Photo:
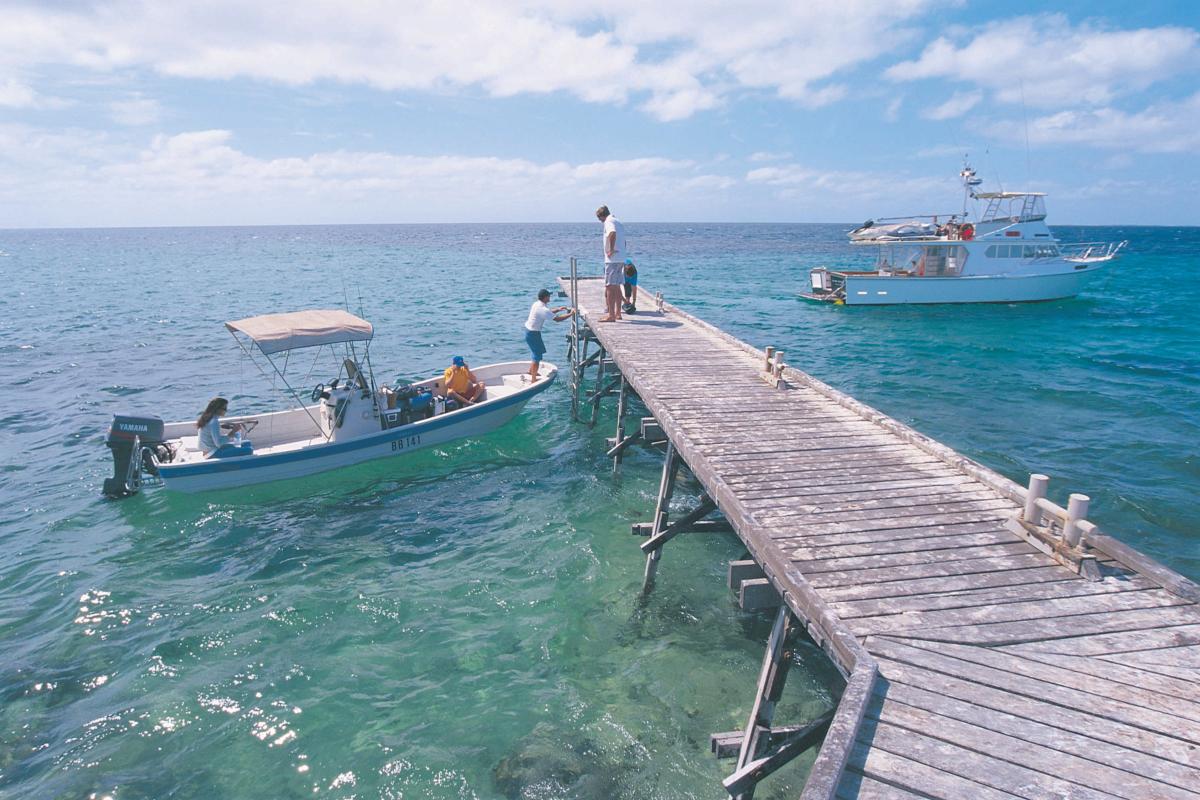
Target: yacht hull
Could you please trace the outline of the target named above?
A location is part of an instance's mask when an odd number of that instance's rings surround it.
[[[940,277],[882,276],[856,277],[851,273],[845,273],[845,297],[836,297],[831,294],[802,293],[806,299],[839,302],[849,305],[937,304],[1034,302],[1068,298],[1077,295],[1099,270],[1099,264],[1089,264],[1064,272],[1047,274]]]

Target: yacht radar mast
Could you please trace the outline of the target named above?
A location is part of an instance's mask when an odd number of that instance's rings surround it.
[[[967,211],[968,199],[975,199],[975,194],[974,187],[979,186],[983,182],[981,178],[977,177],[976,172],[971,166],[967,160],[967,155],[964,155],[963,169],[959,172],[962,180],[964,189],[963,212],[963,218],[966,219],[967,215]]]

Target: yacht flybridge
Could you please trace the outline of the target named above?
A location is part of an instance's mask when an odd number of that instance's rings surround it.
[[[981,180],[968,164],[960,174],[965,192],[962,214],[919,216],[870,221],[848,234],[853,245],[874,247],[877,251],[874,271],[812,269],[809,289],[800,295],[806,299],[852,305],[870,305],[1040,301],[1072,297],[1125,247],[1126,242],[1062,245],[1047,227],[1044,194],[1032,192],[977,192]],[[968,199],[983,203],[983,211],[973,218],[967,212]]]
[[[374,327],[365,320],[340,310],[310,310],[252,317],[225,323],[248,357],[263,355],[296,401],[297,407],[277,412],[221,418],[222,428],[243,430],[248,440],[227,454],[202,452],[195,420],[165,423],[159,416],[120,414],[113,417],[106,443],[113,453],[114,475],[104,481],[104,494],[120,497],[136,493],[146,480],[187,492],[237,487],[308,475],[383,457],[403,457],[419,449],[491,431],[515,417],[532,397],[547,389],[556,377],[557,367],[543,361],[539,378],[530,382],[527,361],[492,364],[471,370],[487,388],[478,401],[460,406],[447,399],[442,377],[391,386],[377,386],[368,353]],[[288,354],[305,348],[331,352],[338,373],[328,384],[318,383],[305,398],[289,385],[285,374]],[[282,355],[283,370],[273,357]]]

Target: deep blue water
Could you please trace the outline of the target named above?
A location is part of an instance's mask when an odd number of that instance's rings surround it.
[[[154,492],[116,503],[98,497],[110,464],[102,439],[114,410],[150,410],[174,420],[194,417],[213,393],[228,394],[236,412],[278,406],[280,399],[221,327],[224,320],[293,308],[348,305],[377,324],[372,359],[382,377],[427,375],[460,352],[476,363],[523,358],[520,327],[537,287],[551,286],[573,254],[598,272],[599,228],[594,225],[443,225],[36,231],[0,231],[0,380],[9,389],[0,432],[0,797],[421,797],[713,797],[727,767],[708,756],[707,734],[742,726],[770,621],[736,611],[724,585],[725,562],[742,554],[732,537],[684,537],[668,547],[651,601],[637,603],[642,562],[627,525],[649,518],[659,467],[654,452],[636,450],[614,478],[602,453],[612,408],[594,432],[569,422],[566,387],[554,386],[510,425],[486,438],[287,484],[197,498]],[[791,363],[1017,480],[1046,471],[1057,500],[1076,490],[1092,495],[1092,518],[1108,531],[1195,579],[1200,577],[1200,446],[1200,292],[1194,279],[1200,228],[1056,228],[1064,240],[1129,239],[1128,251],[1100,282],[1076,300],[1017,306],[857,308],[810,305],[796,298],[810,266],[854,260],[837,225],[640,225],[628,228],[644,286],[753,344],[782,347]],[[802,649],[780,714],[798,721],[832,702],[820,654]],[[804,782],[804,762],[773,777],[759,797],[788,797]],[[333,374],[299,360],[289,368],[304,388]],[[549,359],[563,359],[563,339],[554,335]]]

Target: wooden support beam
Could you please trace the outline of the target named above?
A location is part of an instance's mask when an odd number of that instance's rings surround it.
[[[741,742],[744,737],[744,731],[734,731],[710,734],[710,747],[713,755],[718,759],[737,757]],[[776,726],[767,732],[772,747],[777,746],[792,736],[806,729],[807,725]]]
[[[652,536],[660,532],[667,527],[669,512],[669,505],[674,489],[680,465],[682,460],[672,444],[668,443],[656,506]],[[654,579],[661,556],[661,548],[656,548],[648,553],[644,575],[642,593],[646,595],[653,587]]]
[[[702,519],[693,522],[679,533],[729,533],[734,531],[728,522],[722,519],[706,520]],[[653,535],[653,523],[647,522],[631,523],[631,535],[647,537]]]
[[[620,457],[624,450],[642,438],[638,431],[619,439],[609,437],[606,441],[610,449],[606,451],[606,456],[615,458],[619,461]]]
[[[640,546],[643,552],[649,553],[661,547],[677,535],[686,531],[695,523],[699,521],[716,509],[715,503],[706,496],[702,500],[699,506],[686,514],[674,523],[654,533],[651,538]]]
[[[750,797],[757,783],[786,764],[794,758],[821,741],[831,722],[835,712],[831,709],[818,719],[787,737],[781,742],[768,748],[764,755],[741,766],[722,783],[732,797]]]
[[[628,446],[629,442],[624,442],[624,420],[626,412],[629,392],[628,381],[621,375],[617,409],[615,438],[620,446],[615,446],[607,453],[613,460],[613,473],[618,472],[624,449]]]
[[[748,765],[758,762],[765,749],[766,738],[763,734],[770,730],[775,708],[781,694],[791,660],[791,653],[785,650],[785,644],[795,619],[787,605],[781,605],[769,638],[757,687],[754,704],[748,719],[738,757],[737,768],[729,780],[737,778],[738,791],[730,793],[739,800],[751,800],[757,779],[747,781],[746,777],[756,773],[745,771]]]
[[[748,580],[765,578],[765,573],[756,561],[752,560],[729,561],[728,576],[728,585],[731,591],[737,592],[742,582]]]
[[[618,377],[611,380],[605,385],[586,398],[585,402],[592,403],[594,407],[597,407],[601,398],[612,394],[622,379]]]
[[[598,418],[601,397],[606,390],[600,389],[586,400],[592,404],[591,416],[588,424],[590,428],[594,428]],[[606,351],[603,344],[600,343],[598,353],[599,357],[596,381],[596,386],[603,386],[605,381],[606,361]]]
[[[744,611],[754,611],[777,608],[781,602],[781,598],[778,592],[766,578],[755,578],[742,581],[737,590],[739,607]]]
[[[660,424],[652,417],[645,417],[641,419],[640,432],[643,439],[652,444],[666,441],[667,437]]]

